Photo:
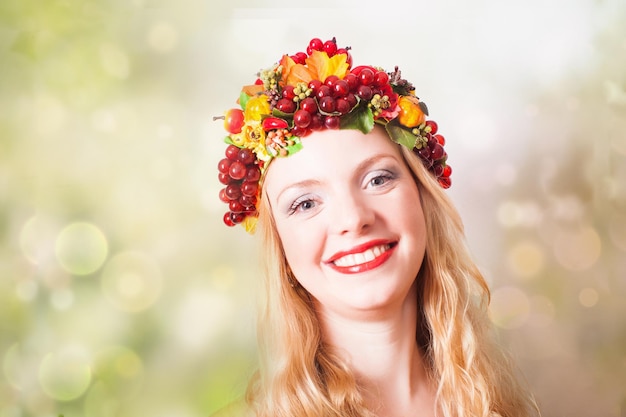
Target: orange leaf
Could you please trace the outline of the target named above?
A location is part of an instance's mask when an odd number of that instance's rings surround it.
[[[284,55],[280,63],[282,67],[282,81],[285,85],[289,85],[296,86],[298,82],[303,82],[307,84],[313,79],[312,75],[309,69],[303,65],[295,63],[295,61],[287,55]]]
[[[318,51],[313,51],[311,55],[306,59],[306,63],[313,77],[323,82],[329,75],[335,75],[342,79],[344,78],[348,70],[348,64],[346,60],[347,56],[344,54],[338,54],[329,59],[328,55],[324,52]]]
[[[253,84],[255,85],[250,85],[242,87],[242,91],[249,96],[253,97],[263,92],[264,91],[264,87],[263,85],[259,85]]]

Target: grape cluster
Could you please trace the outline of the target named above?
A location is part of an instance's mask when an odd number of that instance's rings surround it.
[[[308,84],[295,89],[289,86],[283,89],[281,98],[276,104],[275,108],[284,113],[293,115],[293,134],[302,137],[315,130],[326,129],[336,129],[340,127],[340,117],[350,112],[361,102],[368,103],[376,115],[382,110],[391,107],[390,98],[393,94],[389,82],[389,75],[384,71],[376,70],[372,67],[356,67],[342,79],[334,75],[330,75],[324,80],[311,80]],[[306,52],[300,52],[290,56],[296,63],[304,64],[307,57],[314,51],[324,51],[331,57],[338,54],[345,54],[350,69],[352,59],[348,48],[338,48],[335,39],[322,42],[319,38],[315,38],[310,41]]]
[[[441,187],[448,189],[451,185],[451,181],[450,176],[452,172],[451,167],[446,162],[447,158],[447,154],[444,149],[445,141],[445,137],[438,133],[438,126],[436,122],[432,120],[427,120],[424,125],[424,129],[418,132],[418,139],[412,151],[419,156],[424,164],[433,174]]]
[[[224,214],[223,220],[226,225],[233,226],[243,221],[249,215],[256,216],[256,205],[261,171],[257,163],[256,157],[252,150],[245,148],[239,148],[233,145],[229,145],[226,149],[225,154],[226,157],[219,161],[218,166],[218,180],[226,186],[219,191],[219,199],[229,205],[229,211]]]

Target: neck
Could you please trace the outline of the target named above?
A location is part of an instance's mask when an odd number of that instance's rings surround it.
[[[322,325],[324,341],[337,352],[354,372],[358,382],[364,389],[365,400],[370,409],[380,416],[398,416],[415,415],[416,410],[424,410],[426,416],[431,415],[434,405],[433,390],[425,366],[423,356],[417,345],[416,338],[418,314],[416,290],[412,290],[402,304],[377,312],[369,312],[365,315],[347,317],[325,310],[322,306],[318,306],[318,315]]]

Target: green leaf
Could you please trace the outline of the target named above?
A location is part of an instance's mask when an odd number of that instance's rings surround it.
[[[248,100],[252,97],[248,95],[243,91],[240,94],[239,99],[239,103],[241,107],[242,110],[245,110]]]
[[[286,147],[287,151],[288,151],[288,155],[292,155],[302,149],[303,146],[300,140],[298,140],[292,145],[290,145]]]
[[[340,120],[340,129],[355,129],[360,131],[365,134],[370,133],[374,126],[374,117],[371,108],[364,106],[360,106],[344,116]]]
[[[230,145],[234,145],[234,143],[233,143],[231,138],[229,137],[231,136],[226,136],[224,139],[224,141],[225,143]]]
[[[415,147],[417,136],[413,134],[409,131],[402,127],[397,124],[390,122],[385,127],[390,137],[393,141],[402,145],[406,147],[411,150]]]

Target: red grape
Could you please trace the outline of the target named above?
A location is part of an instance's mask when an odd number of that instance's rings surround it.
[[[247,165],[253,163],[256,158],[254,153],[250,149],[244,148],[239,151],[238,156],[238,160],[245,165]]]
[[[438,130],[438,126],[436,122],[432,120],[427,120],[425,123],[426,127],[430,127],[431,131],[429,132],[434,135],[435,134],[436,134]]]
[[[311,121],[311,113],[310,113],[305,110],[299,109],[301,110],[296,111],[294,115],[294,122],[295,126],[304,129],[308,127]]]
[[[222,184],[227,185],[231,182],[231,179],[228,173],[219,172],[218,175],[218,179]]]
[[[224,193],[228,200],[234,200],[238,199],[241,195],[241,190],[239,185],[235,183],[231,183],[224,189]]]
[[[235,224],[231,218],[231,212],[226,212],[223,217],[223,221],[226,225],[231,227],[236,225]]]
[[[220,160],[218,164],[218,171],[221,173],[228,173],[229,171],[230,166],[232,163],[231,159],[225,158],[221,160]]]
[[[362,85],[358,87],[357,91],[357,95],[362,99],[366,101],[368,101],[372,99],[373,93],[372,88],[366,85]]]
[[[326,113],[333,113],[335,110],[336,105],[335,104],[335,99],[332,98],[327,96],[320,99],[319,104],[320,110]]]
[[[300,102],[300,109],[308,112],[312,114],[313,114],[317,113],[318,109],[318,107],[317,103],[314,98],[308,97],[306,98]]]
[[[338,129],[340,124],[340,120],[338,116],[327,116],[325,119],[324,123],[326,128],[329,129]]]
[[[251,196],[255,196],[258,190],[258,182],[250,182],[246,181],[242,183],[241,187],[241,191],[242,195]]]
[[[239,161],[234,161],[231,165],[229,169],[229,175],[235,180],[239,180],[243,178],[245,176],[246,172],[246,168],[245,164]]]
[[[237,156],[240,148],[234,145],[228,145],[225,151],[225,155],[229,160],[233,161],[237,159]]]
[[[370,85],[374,82],[375,76],[374,72],[369,68],[365,68],[360,71],[360,72],[358,76],[359,80],[362,85],[368,86]]]
[[[275,108],[280,111],[284,113],[293,113],[296,109],[296,104],[293,100],[285,98],[283,98],[277,101]]]
[[[255,165],[252,166],[247,168],[245,179],[247,181],[258,181],[260,178],[261,172],[260,174],[260,169]]]

